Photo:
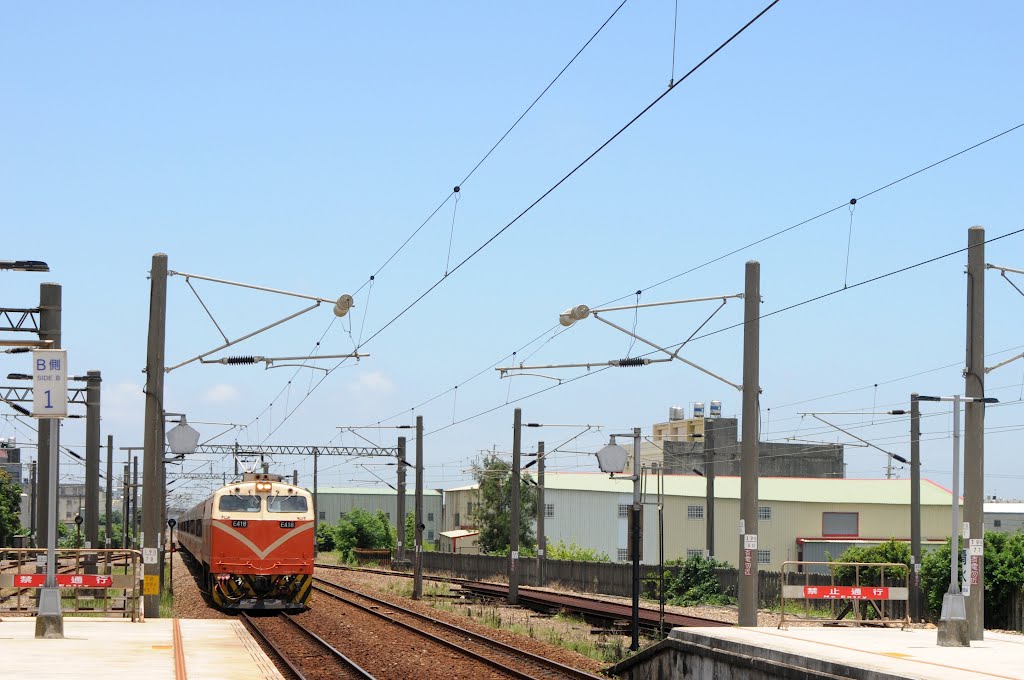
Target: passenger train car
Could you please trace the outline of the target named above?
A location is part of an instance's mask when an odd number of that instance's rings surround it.
[[[207,499],[178,517],[177,541],[201,566],[201,585],[218,607],[225,609],[271,609],[298,610],[308,606],[314,563],[314,511],[311,493],[282,480],[281,476],[265,473],[244,473],[241,480],[218,489]]]

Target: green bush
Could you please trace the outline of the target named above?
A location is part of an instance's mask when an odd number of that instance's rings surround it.
[[[356,548],[362,549],[389,550],[395,548],[397,537],[397,533],[391,525],[385,513],[379,510],[375,513],[371,513],[359,508],[355,508],[341,517],[333,529],[334,549],[341,551],[346,560],[352,556],[352,550]]]
[[[558,560],[600,562],[611,562],[609,554],[588,548],[578,545],[574,539],[568,546],[561,538],[556,544],[547,546],[547,559]]]
[[[834,561],[838,562],[885,563],[894,563],[906,566],[885,568],[885,578],[904,578],[909,573],[911,560],[911,550],[909,544],[893,539],[884,543],[872,546],[851,546]],[[856,583],[859,570],[859,584],[864,585],[880,584],[881,568],[844,566],[833,566],[832,568],[837,584],[852,585]]]
[[[1013,591],[1024,586],[1024,533],[1007,534],[999,532],[986,532],[984,553],[985,607],[985,627],[1004,627],[1008,624],[1004,619],[1004,608]],[[927,555],[922,559],[921,586],[929,613],[934,620],[941,612],[942,599],[950,584],[950,540]],[[962,568],[958,573],[958,578],[962,578]]]
[[[689,606],[704,604],[726,605],[736,603],[735,598],[721,589],[715,570],[729,568],[727,563],[697,555],[683,560],[675,560],[667,562],[667,566],[679,568],[664,570],[666,603],[674,605]],[[655,593],[657,587],[655,582]]]
[[[327,552],[334,551],[336,546],[335,539],[335,529],[330,524],[322,523],[317,526],[317,544],[318,550]]]

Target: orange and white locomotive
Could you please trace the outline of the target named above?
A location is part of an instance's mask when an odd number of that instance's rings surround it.
[[[311,588],[314,562],[314,510],[311,493],[284,481],[281,476],[265,473],[243,473],[242,480],[219,488],[207,499],[179,517],[177,527],[178,543],[201,565],[201,585],[218,607],[225,609],[301,609],[307,606]]]

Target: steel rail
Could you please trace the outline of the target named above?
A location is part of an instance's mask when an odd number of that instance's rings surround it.
[[[372,601],[446,629],[486,645],[494,646],[511,655],[522,657],[549,669],[580,680],[595,680],[599,677],[518,648],[447,622],[431,617],[384,600],[336,583],[314,576],[313,581],[327,584],[333,587]]]
[[[294,620],[291,616],[281,613],[277,618],[285,620],[318,643],[335,657],[339,661],[361,677],[370,680],[375,680],[375,677],[320,637]],[[243,620],[259,639],[263,641],[299,680],[306,680],[306,676],[301,672],[280,648],[272,642],[268,636],[257,626],[252,618],[244,611],[240,613]]]
[[[449,648],[459,654],[481,662],[501,672],[521,680],[535,680],[536,676],[510,668],[504,662],[465,648],[458,643],[428,632],[408,623],[378,611],[370,607],[314,585],[314,589],[325,595],[390,622],[425,638]],[[450,627],[461,635],[474,636],[471,632],[408,610],[390,603],[346,588],[320,578],[320,581],[387,607],[443,627]],[[511,655],[526,659],[525,653],[518,649],[509,647],[507,651],[500,647],[508,647],[487,638],[482,638],[491,646]],[[592,678],[596,676],[585,675],[576,677]]]
[[[529,587],[520,587],[521,604],[526,607],[537,598],[547,595],[570,598],[582,603],[593,603],[595,610],[592,615],[610,617],[606,614],[596,610],[607,605],[616,605],[612,602],[576,595],[564,595],[536,589]],[[479,590],[491,589],[506,589],[504,585],[468,579],[424,575],[424,579],[458,585],[471,592],[474,586],[480,586]],[[316,563],[314,567],[328,569],[371,573],[390,576],[411,578],[413,574],[377,569],[352,567],[344,565],[335,565]],[[678,625],[695,626],[727,626],[732,625],[718,620],[682,615],[672,614],[687,621]],[[641,626],[645,625],[645,618],[649,613],[658,616],[658,610],[645,607],[641,607]],[[545,606],[549,608],[553,605],[537,602],[538,606]]]

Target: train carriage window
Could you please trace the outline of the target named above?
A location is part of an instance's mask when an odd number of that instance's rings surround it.
[[[232,494],[221,496],[218,505],[218,510],[222,512],[260,512],[261,508],[261,501],[259,496],[251,495],[244,496]]]
[[[275,495],[267,497],[267,510],[270,512],[295,513],[304,512],[308,511],[307,500],[304,496],[291,496]]]

